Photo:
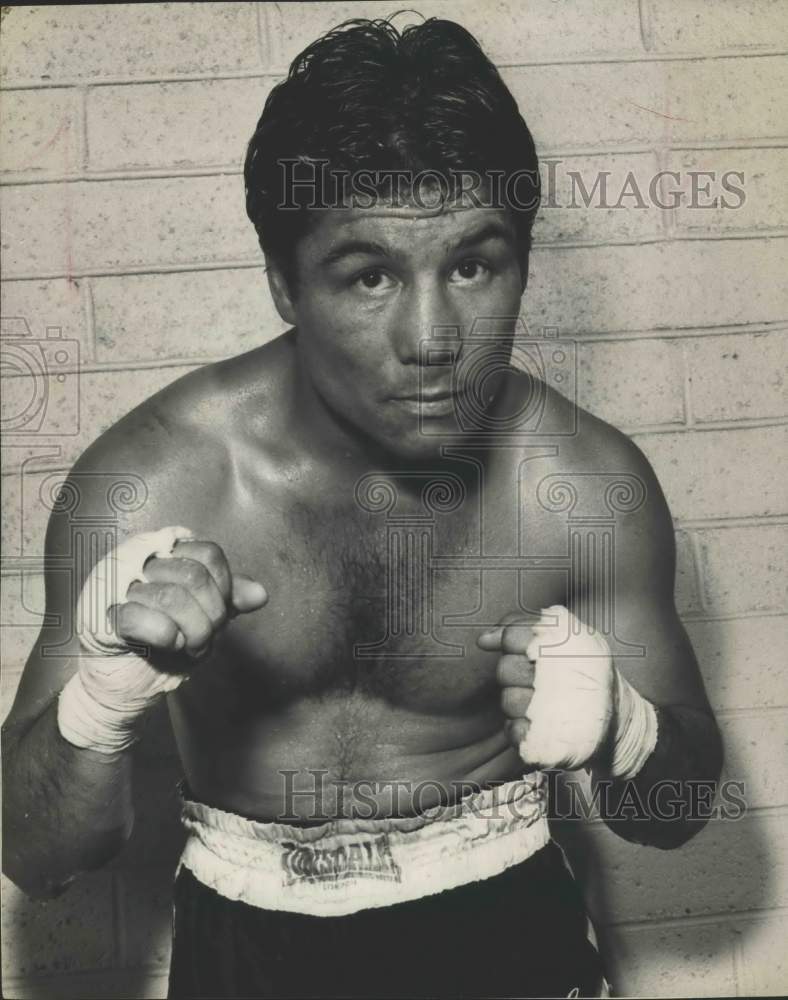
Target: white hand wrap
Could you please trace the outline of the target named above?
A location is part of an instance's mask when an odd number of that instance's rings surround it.
[[[600,634],[592,631],[563,606],[553,606],[543,610],[543,620],[533,626],[534,637],[527,647],[526,656],[535,662],[534,693],[526,712],[530,725],[525,739],[518,746],[524,762],[571,770],[585,766],[603,746],[614,724],[613,757],[610,773],[615,778],[629,778],[637,774],[657,744],[657,721],[654,706],[640,695],[615,668],[607,642]],[[540,647],[544,647],[545,655],[540,655]]]
[[[128,589],[134,581],[145,582],[144,567],[149,558],[171,558],[176,542],[195,538],[189,529],[175,526],[140,534],[125,541],[96,564],[86,581],[77,604],[76,620],[81,642],[88,655],[81,657],[78,671],[64,686],[58,701],[58,725],[62,736],[73,745],[109,754],[125,750],[137,740],[136,726],[140,717],[161,695],[178,687],[184,675],[170,674],[157,670],[142,657],[130,651],[126,642],[114,632],[108,617],[110,608],[125,601]]]

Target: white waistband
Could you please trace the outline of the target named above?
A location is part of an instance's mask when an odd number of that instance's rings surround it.
[[[272,910],[285,910],[321,916],[335,916],[416,899],[496,875],[536,853],[550,841],[547,819],[547,782],[538,771],[522,779],[481,791],[450,806],[438,806],[414,817],[367,820],[341,819],[310,828],[254,821],[185,798],[181,817],[189,834],[178,868],[185,865],[197,879],[227,898]]]

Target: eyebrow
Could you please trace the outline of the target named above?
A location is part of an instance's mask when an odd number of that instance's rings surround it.
[[[391,257],[390,249],[375,241],[355,239],[342,242],[321,258],[320,265],[327,266],[336,263],[346,257],[356,255]]]
[[[392,257],[391,248],[372,240],[351,239],[341,242],[320,259],[321,266],[330,266],[349,256],[360,255],[384,257]],[[511,247],[515,248],[515,239],[510,230],[499,222],[489,222],[474,232],[469,233],[462,237],[451,249],[451,253],[494,239],[499,239],[505,242]]]
[[[498,222],[489,222],[476,231],[465,235],[458,242],[453,248],[453,252],[494,239],[500,239],[507,243],[510,247],[515,248],[516,242],[514,236],[510,230],[502,224]]]

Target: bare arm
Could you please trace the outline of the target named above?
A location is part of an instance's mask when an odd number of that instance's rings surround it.
[[[128,752],[112,757],[72,746],[59,734],[55,698],[36,719],[15,723],[8,721],[3,730],[3,872],[31,897],[42,898],[55,896],[63,891],[78,873],[100,867],[120,850],[131,832],[133,821],[131,798],[131,760]]]
[[[707,698],[694,652],[674,603],[675,549],[673,523],[659,483],[644,455],[630,443],[625,451],[627,471],[639,478],[645,487],[646,499],[636,511],[617,515],[615,527],[615,567],[613,593],[615,632],[618,639],[644,647],[642,656],[614,656],[615,665],[639,693],[657,708],[658,737],[656,747],[638,774],[628,781],[611,779],[602,759],[590,771],[604,821],[623,839],[667,849],[683,845],[706,824],[722,766],[723,752],[719,731]],[[581,581],[583,614],[595,605],[598,613],[605,596],[595,592],[590,580]]]
[[[266,600],[261,584],[231,573],[221,548],[211,541],[179,537],[169,558],[150,558],[145,564],[145,581],[135,582],[113,601],[114,626],[121,643],[121,655],[95,658],[86,653],[74,628],[77,599],[94,563],[116,545],[127,547],[128,539],[179,521],[183,506],[168,499],[179,476],[171,464],[163,475],[146,468],[144,484],[140,475],[107,473],[108,461],[143,471],[143,460],[133,453],[121,459],[117,446],[93,448],[68,478],[69,487],[79,506],[53,512],[48,529],[45,556],[47,617],[58,624],[44,626],[25,668],[17,696],[3,728],[4,826],[4,872],[31,896],[56,896],[79,872],[100,866],[120,850],[132,829],[130,746],[150,706],[183,677],[232,614],[257,610]],[[140,483],[143,502],[119,513],[106,508],[118,485],[133,477]],[[148,449],[154,456],[178,449]],[[106,546],[96,553],[96,538]],[[141,655],[128,652],[132,643]]]
[[[70,745],[61,735],[57,723],[57,698],[64,685],[77,670],[81,653],[78,640],[72,635],[73,607],[89,566],[81,573],[73,549],[70,513],[54,511],[50,519],[45,550],[47,619],[57,624],[45,624],[28,659],[15,701],[2,729],[3,795],[3,872],[32,897],[57,896],[78,872],[99,867],[119,851],[128,837],[133,824],[130,753],[107,755]],[[106,479],[88,468],[83,476],[77,471],[69,481],[78,497],[82,514],[105,505]],[[102,494],[99,498],[89,495],[94,484]]]

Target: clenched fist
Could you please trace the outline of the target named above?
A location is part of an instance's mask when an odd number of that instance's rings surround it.
[[[144,564],[144,580],[131,582],[122,602],[110,609],[110,620],[118,637],[128,642],[147,645],[154,650],[183,651],[196,658],[207,650],[214,635],[234,615],[260,609],[268,598],[261,584],[244,575],[232,573],[224,552],[215,542],[183,538],[175,542],[171,555],[163,558],[154,556]]]
[[[638,772],[656,744],[656,718],[653,707],[637,693],[615,667],[606,640],[561,605],[544,609],[538,622],[531,626],[514,620],[481,635],[476,643],[484,650],[501,652],[497,675],[501,688],[502,708],[508,719],[506,732],[525,764],[537,768],[577,769],[595,763],[602,749],[610,742],[612,754],[609,770],[613,776],[630,776]]]
[[[189,529],[173,527],[134,536],[117,547],[95,566],[85,584],[77,606],[77,626],[85,653],[80,659],[78,671],[64,687],[58,702],[58,721],[61,735],[74,745],[110,754],[127,748],[137,739],[137,722],[164,693],[174,690],[189,672],[189,659],[183,658],[182,669],[172,673],[156,668],[155,652],[182,652],[196,658],[206,651],[215,633],[235,614],[257,610],[268,600],[263,586],[246,576],[232,573],[223,550],[214,542],[195,539]],[[147,647],[145,656],[131,649],[130,644]]]

